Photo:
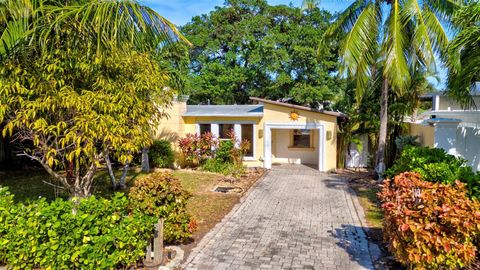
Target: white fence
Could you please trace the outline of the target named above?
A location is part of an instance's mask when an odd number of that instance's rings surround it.
[[[456,143],[456,154],[462,157],[468,161],[468,165],[472,167],[474,171],[480,171],[480,126],[460,124],[457,129]]]
[[[362,135],[359,138],[362,143],[362,144],[359,150],[359,148],[355,143],[351,143],[349,149],[346,154],[346,167],[349,168],[363,168],[368,167],[368,138],[366,134]]]

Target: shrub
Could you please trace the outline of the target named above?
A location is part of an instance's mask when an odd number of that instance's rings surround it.
[[[160,218],[164,218],[164,241],[170,243],[181,242],[191,237],[193,232],[196,228],[195,222],[187,212],[186,207],[190,194],[182,189],[180,181],[169,173],[153,173],[136,180],[129,192],[129,197],[134,208],[144,213]]]
[[[144,256],[147,242],[153,235],[154,225],[157,219],[137,211],[129,211],[129,199],[122,194],[118,193],[110,200],[101,198],[91,197],[76,202],[57,199],[49,204],[44,198],[27,204],[13,204],[11,196],[3,189],[0,193],[0,219],[4,225],[0,230],[0,260],[8,264],[12,269],[113,269],[121,267],[127,267],[135,263]],[[11,204],[5,208],[6,203]]]
[[[151,160],[151,163],[153,167],[164,168],[166,168],[170,167],[173,163],[174,159],[174,153],[172,149],[171,143],[165,140],[157,140],[159,141],[154,141],[149,151],[149,156]]]
[[[178,142],[186,162],[194,166],[200,166],[203,170],[216,173],[221,173],[225,175],[230,175],[236,178],[245,172],[245,169],[242,165],[242,158],[250,147],[250,142],[247,140],[239,140],[235,135],[233,131],[228,132],[229,139],[220,141],[211,133],[205,133],[201,136],[189,134],[184,138],[180,139]]]
[[[215,173],[219,173],[224,174],[232,164],[230,163],[226,163],[218,159],[209,159],[204,162],[201,167],[202,170]]]
[[[218,149],[216,149],[215,154],[215,159],[216,159],[221,162],[229,163],[233,163],[234,159],[233,158],[232,152],[234,148],[234,142],[231,140],[224,140],[220,142]]]
[[[194,134],[187,134],[185,138],[179,139],[178,143],[183,155],[186,162],[193,166],[197,166],[201,164],[206,160],[213,157],[214,155],[213,149],[216,149],[218,146],[218,139],[214,137],[212,133],[205,133],[201,136]]]
[[[392,177],[402,172],[413,171],[419,172],[425,180],[435,182],[452,183],[456,180],[455,178],[457,169],[465,165],[465,160],[446,153],[445,150],[439,148],[417,147],[407,147],[402,153],[400,157],[396,159],[392,167],[387,172],[387,177]],[[442,169],[442,172],[437,171]]]
[[[451,269],[467,265],[475,259],[476,248],[473,242],[480,231],[480,203],[476,200],[470,200],[466,195],[465,185],[458,181],[451,185],[423,181],[420,174],[408,172],[398,175],[392,180],[386,180],[379,195],[384,213],[384,233],[385,241],[389,243],[389,247],[399,262],[420,269],[439,269],[444,268]]]
[[[424,180],[432,182],[438,182],[446,184],[453,184],[455,180],[459,180],[467,184],[468,193],[470,197],[475,197],[480,198],[480,174],[475,174],[470,167],[465,166],[466,160],[454,156],[446,153],[443,149],[423,147],[407,147],[389,170],[387,170],[387,176],[390,178],[403,172],[411,171],[418,172]]]
[[[233,177],[234,179],[238,179],[243,175],[245,174],[246,170],[244,165],[240,164],[230,164],[222,173],[227,176]]]
[[[232,163],[224,162],[219,159],[210,159],[206,161],[205,161],[203,165],[201,167],[202,170],[215,173],[219,173],[228,176],[230,176],[236,179],[240,178],[241,176],[245,174],[245,167],[241,164],[236,164]]]
[[[400,153],[405,149],[408,147],[414,146],[415,147],[419,147],[420,145],[419,141],[418,143],[419,136],[416,136],[406,135],[404,136],[400,136],[395,139],[395,145],[396,143],[398,153]]]

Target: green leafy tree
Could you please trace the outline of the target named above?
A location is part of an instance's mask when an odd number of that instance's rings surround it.
[[[380,105],[380,124],[376,162],[377,168],[381,173],[384,163],[387,135],[389,90],[402,93],[411,87],[413,74],[411,68],[413,62],[420,69],[429,71],[435,69],[435,54],[444,52],[448,41],[446,33],[442,23],[447,24],[450,15],[459,7],[460,1],[452,0],[443,1],[429,0],[422,1],[414,0],[401,1],[397,0],[364,0],[356,1],[338,16],[337,20],[329,29],[328,35],[343,34],[340,50],[343,71],[349,75],[354,77],[356,81],[357,99],[361,103],[362,97],[372,83],[372,78],[376,78],[377,74],[381,74],[381,80],[378,81],[381,86]]]
[[[459,32],[449,45],[448,50],[449,62],[449,74],[448,79],[449,93],[463,104],[463,106],[468,107],[475,105],[471,96],[471,91],[477,86],[474,84],[480,80],[480,3],[476,2],[462,8],[456,13],[453,20],[455,25],[459,26],[460,30]]]
[[[84,197],[89,195],[95,172],[108,152],[114,153],[121,162],[125,163],[129,161],[134,153],[150,142],[151,135],[148,127],[162,116],[156,104],[165,104],[170,100],[172,92],[164,90],[166,75],[148,53],[139,53],[129,50],[115,51],[96,61],[82,50],[61,51],[21,64],[9,60],[2,69],[0,98],[15,111],[9,113],[5,119],[7,122],[4,134],[12,132],[15,140],[32,143],[33,147],[25,150],[23,154],[38,162],[74,196]]]
[[[15,139],[31,145],[23,154],[38,162],[74,196],[84,197],[89,195],[95,172],[102,161],[111,154],[127,165],[135,152],[149,144],[151,140],[150,128],[163,114],[163,108],[169,104],[173,94],[168,70],[162,67],[158,60],[164,48],[179,41],[187,42],[171,23],[150,9],[132,1],[67,1],[63,3],[44,0],[21,0],[28,4],[15,6],[15,0],[5,0],[0,5],[2,34],[0,42],[0,55],[2,62],[0,69],[0,121],[6,124],[3,134],[12,134]],[[9,27],[20,21],[21,28]]]
[[[320,40],[332,17],[328,12],[321,11],[317,8],[303,11],[299,8],[284,6],[269,6],[265,0],[228,0],[223,7],[218,7],[209,14],[195,17],[180,30],[194,45],[191,50],[191,61],[190,92],[192,101],[196,103],[210,101],[217,104],[246,103],[250,95],[275,99],[291,97],[295,103],[307,104],[327,100],[334,100],[341,84],[335,74],[337,70],[336,40],[328,41],[320,51],[313,49]]]

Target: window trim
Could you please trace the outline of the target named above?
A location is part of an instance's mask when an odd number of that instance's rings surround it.
[[[211,133],[218,138],[219,136],[219,124],[233,124],[236,136],[239,136],[236,134],[237,130],[239,133],[240,139],[241,137],[241,125],[244,124],[252,124],[253,126],[253,135],[252,148],[253,156],[244,156],[243,159],[245,161],[256,161],[257,159],[256,149],[257,139],[257,123],[254,121],[234,121],[230,120],[224,121],[220,120],[217,120],[213,121],[197,121],[195,124],[195,133],[200,136],[200,124],[210,124],[211,126]]]

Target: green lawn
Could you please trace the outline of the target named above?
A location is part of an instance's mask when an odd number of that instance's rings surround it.
[[[51,177],[44,171],[40,169],[29,169],[31,170],[26,170],[11,172],[0,172],[0,185],[8,187],[11,193],[14,193],[16,202],[22,202],[28,200],[36,199],[40,197],[44,197],[48,200],[53,200],[58,197],[63,198],[67,198],[68,196],[61,186]],[[92,193],[97,196],[107,197],[114,193],[109,175],[106,170],[97,171],[92,189]],[[134,179],[142,174],[137,171],[139,170],[130,170],[127,177],[127,184]],[[120,171],[116,171],[116,176],[119,177],[123,173]]]
[[[376,195],[379,189],[373,188],[367,188],[361,187],[356,189],[357,194],[359,197],[359,201],[364,210],[366,219],[370,227],[377,228],[382,228],[383,216],[382,210],[377,205],[378,200]]]

